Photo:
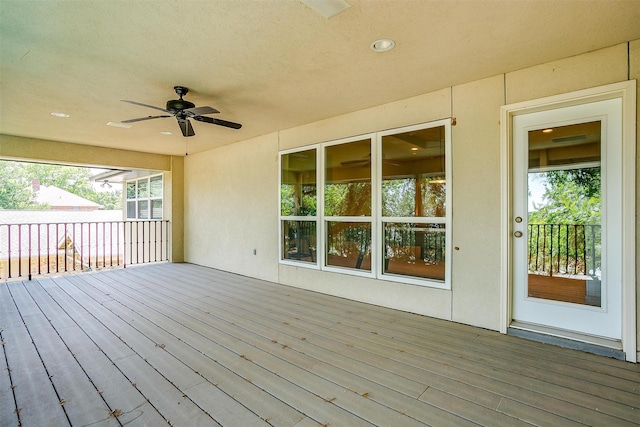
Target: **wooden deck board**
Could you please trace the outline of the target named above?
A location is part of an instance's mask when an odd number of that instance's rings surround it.
[[[5,355],[0,378],[0,424],[25,426],[56,425],[208,425],[243,426],[266,425],[306,427],[324,425],[507,425],[640,425],[640,366],[502,335],[495,332],[383,308],[187,264],[161,264],[127,269],[49,278],[31,282],[0,284],[0,330]]]
[[[385,357],[389,357],[398,362],[403,362],[409,366],[416,361],[420,361],[427,354],[440,365],[447,364],[451,356],[466,357],[463,361],[458,362],[459,366],[471,373],[481,372],[480,382],[469,384],[480,387],[487,386],[486,376],[495,379],[488,386],[488,390],[495,390],[497,394],[504,384],[512,386],[514,391],[518,391],[524,402],[528,399],[537,402],[546,400],[551,402],[555,399],[560,399],[568,402],[564,407],[566,412],[574,412],[573,416],[586,421],[593,419],[603,421],[622,422],[624,421],[609,417],[591,409],[589,405],[596,405],[602,411],[614,414],[618,417],[634,422],[637,414],[627,406],[636,401],[636,395],[617,393],[616,389],[608,389],[609,394],[618,394],[627,404],[619,404],[608,399],[601,399],[577,390],[592,385],[587,382],[577,382],[571,385],[571,378],[568,379],[569,389],[556,387],[531,376],[537,372],[524,377],[530,381],[528,389],[522,389],[518,387],[522,377],[513,375],[511,371],[500,369],[508,359],[495,361],[486,358],[477,363],[478,355],[470,351],[462,352],[458,349],[455,355],[456,347],[441,353],[432,351],[430,349],[442,347],[442,343],[430,339],[426,348],[416,350],[403,347],[403,343],[394,341],[392,345],[403,350],[403,354],[396,357],[391,353],[387,353]],[[361,349],[365,349],[373,354],[383,348],[385,341],[376,334],[370,334],[356,326],[350,330],[342,325],[329,324],[322,326],[330,327],[335,339],[336,331],[346,329],[347,340],[342,343],[348,345],[352,336],[360,340]],[[272,302],[259,299],[251,305],[265,304],[269,306]],[[516,372],[521,370],[519,363],[508,363]],[[551,381],[555,381],[558,374],[547,374],[546,378]],[[603,387],[595,387],[597,392],[605,392]],[[398,368],[397,373],[407,371],[407,369]],[[242,309],[238,302],[233,301],[237,308]],[[191,291],[191,297],[201,296]],[[385,359],[381,359],[379,363],[384,367]],[[530,396],[534,393],[540,394],[534,399]],[[573,399],[583,406],[575,405]],[[424,365],[417,368],[428,369]],[[458,394],[456,390],[451,394]],[[561,416],[567,415],[561,412]]]

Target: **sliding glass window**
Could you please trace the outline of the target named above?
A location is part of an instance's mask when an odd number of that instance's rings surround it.
[[[280,157],[280,169],[281,179],[280,184],[281,260],[285,260],[298,263],[317,264],[317,153],[316,148],[283,154]]]
[[[443,124],[435,127],[406,129],[401,131],[382,133],[380,138],[381,166],[381,213],[382,271],[383,275],[406,276],[444,282],[447,275],[447,209],[449,197],[447,190],[450,180],[447,173],[448,131],[446,126]]]
[[[368,138],[326,146],[324,152],[324,220],[326,237],[325,244],[325,265],[330,266],[372,272],[372,139]]]
[[[450,221],[451,215],[450,120],[441,121],[375,133],[282,152],[280,158],[280,241],[282,263],[406,283],[444,288],[450,288]]]

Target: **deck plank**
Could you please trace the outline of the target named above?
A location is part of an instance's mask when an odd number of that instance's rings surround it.
[[[150,425],[159,426],[167,422],[139,391],[134,388],[126,377],[117,368],[114,363],[97,345],[85,329],[91,320],[78,315],[75,319],[81,321],[80,325],[74,321],[74,325],[65,327],[55,327],[58,333],[108,406],[111,415],[118,414],[117,419],[123,424],[135,422],[144,425]],[[70,317],[65,309],[78,308],[65,299],[65,295],[54,283],[50,284],[50,280],[38,280],[38,286],[29,286],[32,295],[39,295],[43,299],[45,293],[53,303],[49,304],[40,304],[48,318],[52,320],[52,325],[60,325],[59,319],[65,314]],[[106,328],[99,331],[106,332]],[[78,311],[72,310],[77,315]]]
[[[10,368],[23,426],[84,424],[91,418],[96,425],[270,425],[274,426],[367,425],[437,426],[490,425],[502,426],[551,425],[640,425],[640,366],[462,325],[267,282],[194,265],[165,263],[131,268],[48,278],[31,282],[0,284],[0,332],[6,357],[0,373],[0,425],[14,425],[18,422],[9,375]],[[83,408],[73,406],[78,400],[86,404]],[[58,397],[67,400],[61,407]]]
[[[12,296],[19,310],[29,314],[23,316],[23,320],[56,391],[61,405],[72,425],[88,425],[101,422],[105,425],[118,426],[117,420],[110,416],[110,410],[98,392],[69,349],[40,309],[41,304],[51,304],[51,301],[41,300],[39,305],[29,290],[37,288],[37,284],[23,282],[11,288]]]
[[[358,377],[345,370],[328,374],[330,370],[315,371],[315,367],[320,364],[328,365],[320,359],[315,359],[303,353],[285,353],[281,351],[287,347],[270,338],[273,333],[269,327],[259,327],[254,321],[238,316],[223,319],[219,318],[220,312],[215,316],[206,314],[206,301],[198,317],[198,308],[183,302],[184,310],[199,318],[204,323],[213,324],[217,322],[219,328],[226,328],[225,324],[243,327],[235,332],[235,336],[255,348],[248,347],[245,356],[255,358],[256,354],[263,357],[267,354],[274,354],[294,365],[317,375],[322,372],[321,378],[331,377],[330,382],[336,383],[361,396],[366,395],[371,400],[382,399],[381,404],[385,406],[384,400],[393,395],[397,404],[398,400],[406,402],[401,408],[401,412],[420,418],[419,414],[432,420],[438,420],[441,426],[448,418],[452,425],[462,425],[464,421],[423,403],[397,393],[385,387],[384,389],[377,384],[364,378]],[[145,294],[144,299],[147,303],[159,294],[157,287],[153,294]],[[254,331],[260,329],[263,334],[247,333],[249,327]],[[372,393],[373,389],[382,390],[378,393]],[[158,308],[162,308],[164,304],[158,302]],[[424,392],[424,386],[420,386],[420,393]],[[359,384],[360,390],[355,389],[355,384]],[[167,296],[168,291],[160,293]],[[336,398],[332,396],[333,401],[337,403]],[[404,425],[411,421],[405,420]],[[174,298],[180,298],[177,293]],[[281,366],[279,370],[286,370]],[[295,340],[304,341],[294,337]],[[335,370],[336,366],[330,366]],[[350,380],[345,382],[345,378]],[[397,409],[395,405],[391,406]]]
[[[615,423],[636,422],[638,410],[629,404],[638,403],[634,396],[626,394],[622,403],[614,402],[607,398],[611,395],[621,394],[615,389],[598,388],[607,399],[596,395],[583,393],[580,387],[588,387],[589,383],[580,382],[568,389],[533,378],[527,377],[529,391],[519,386],[523,379],[509,370],[504,370],[494,364],[486,365],[474,360],[474,353],[463,353],[459,351],[454,355],[458,367],[469,372],[470,376],[466,377],[458,372],[459,380],[466,381],[476,379],[480,382],[471,381],[471,385],[498,393],[506,385],[524,402],[531,401],[532,409],[537,405],[544,406],[545,402],[551,403],[558,398],[567,402],[560,413],[560,417],[574,417],[584,422],[599,420],[603,423],[611,422]],[[449,365],[452,355],[451,351],[444,352],[432,351],[440,345],[437,341],[430,340],[425,347],[416,349],[402,346],[407,343],[393,341],[393,348],[380,353],[386,347],[384,339],[375,334],[371,334],[357,326],[350,329],[341,322],[337,325],[334,320],[338,313],[333,313],[334,318],[326,324],[319,325],[319,329],[330,328],[335,340],[337,331],[344,332],[346,337],[342,343],[348,345],[352,339],[359,339],[360,349],[373,354],[377,353],[383,357],[377,362],[384,366],[386,358],[421,369],[430,369],[426,364],[436,362],[435,366]],[[255,299],[244,307],[236,305],[237,309],[248,309],[262,304],[265,308],[279,306],[276,302],[265,298]],[[189,289],[189,297],[202,298],[199,293]],[[217,289],[218,295],[225,295],[221,285]],[[408,372],[406,368],[397,368],[396,373]],[[305,313],[293,313],[293,319]],[[500,364],[516,365],[505,360]],[[402,349],[402,354],[395,354],[397,349]],[[454,395],[459,392],[446,390]],[[236,295],[241,292],[234,288]],[[420,378],[419,374],[411,377]],[[224,304],[230,304],[225,299]],[[425,360],[425,354],[430,357]],[[596,406],[598,411],[592,410]],[[280,311],[288,308],[279,308]],[[516,366],[511,369],[520,369]],[[493,380],[487,381],[487,377]],[[233,304],[238,304],[236,300]]]

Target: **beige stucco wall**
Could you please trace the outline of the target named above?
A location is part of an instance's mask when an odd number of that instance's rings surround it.
[[[278,216],[278,153],[277,133],[185,157],[185,257],[186,261],[272,281],[278,282],[278,234],[277,230]]]
[[[627,80],[631,63],[631,78],[640,79],[640,40],[473,82],[305,125],[266,136],[187,157],[185,163],[186,212],[185,251],[187,261],[313,290],[496,330],[500,329],[501,221],[501,200],[500,107],[503,105]],[[278,151],[376,131],[432,121],[454,116],[457,124],[452,129],[452,233],[454,250],[452,254],[452,290],[445,290],[390,282],[278,264]],[[258,249],[257,255],[251,255],[254,247]]]

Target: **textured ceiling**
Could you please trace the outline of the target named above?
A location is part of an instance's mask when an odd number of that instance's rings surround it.
[[[404,98],[640,38],[640,1],[460,1],[348,0],[352,7],[328,20],[297,0],[117,1],[26,1],[0,0],[0,133],[84,144],[178,155],[192,153]],[[243,123],[241,131],[192,121],[197,136],[183,138],[173,117],[134,123],[131,129],[112,128],[105,123],[162,113],[119,101],[125,99],[163,107],[168,99],[175,99],[174,84],[190,88],[186,99],[200,106],[212,106],[222,112],[213,117]],[[396,41],[394,50],[378,54],[369,49],[370,42],[385,36]],[[51,111],[69,114],[69,118],[53,118]],[[160,135],[162,131],[174,132],[171,136]]]

